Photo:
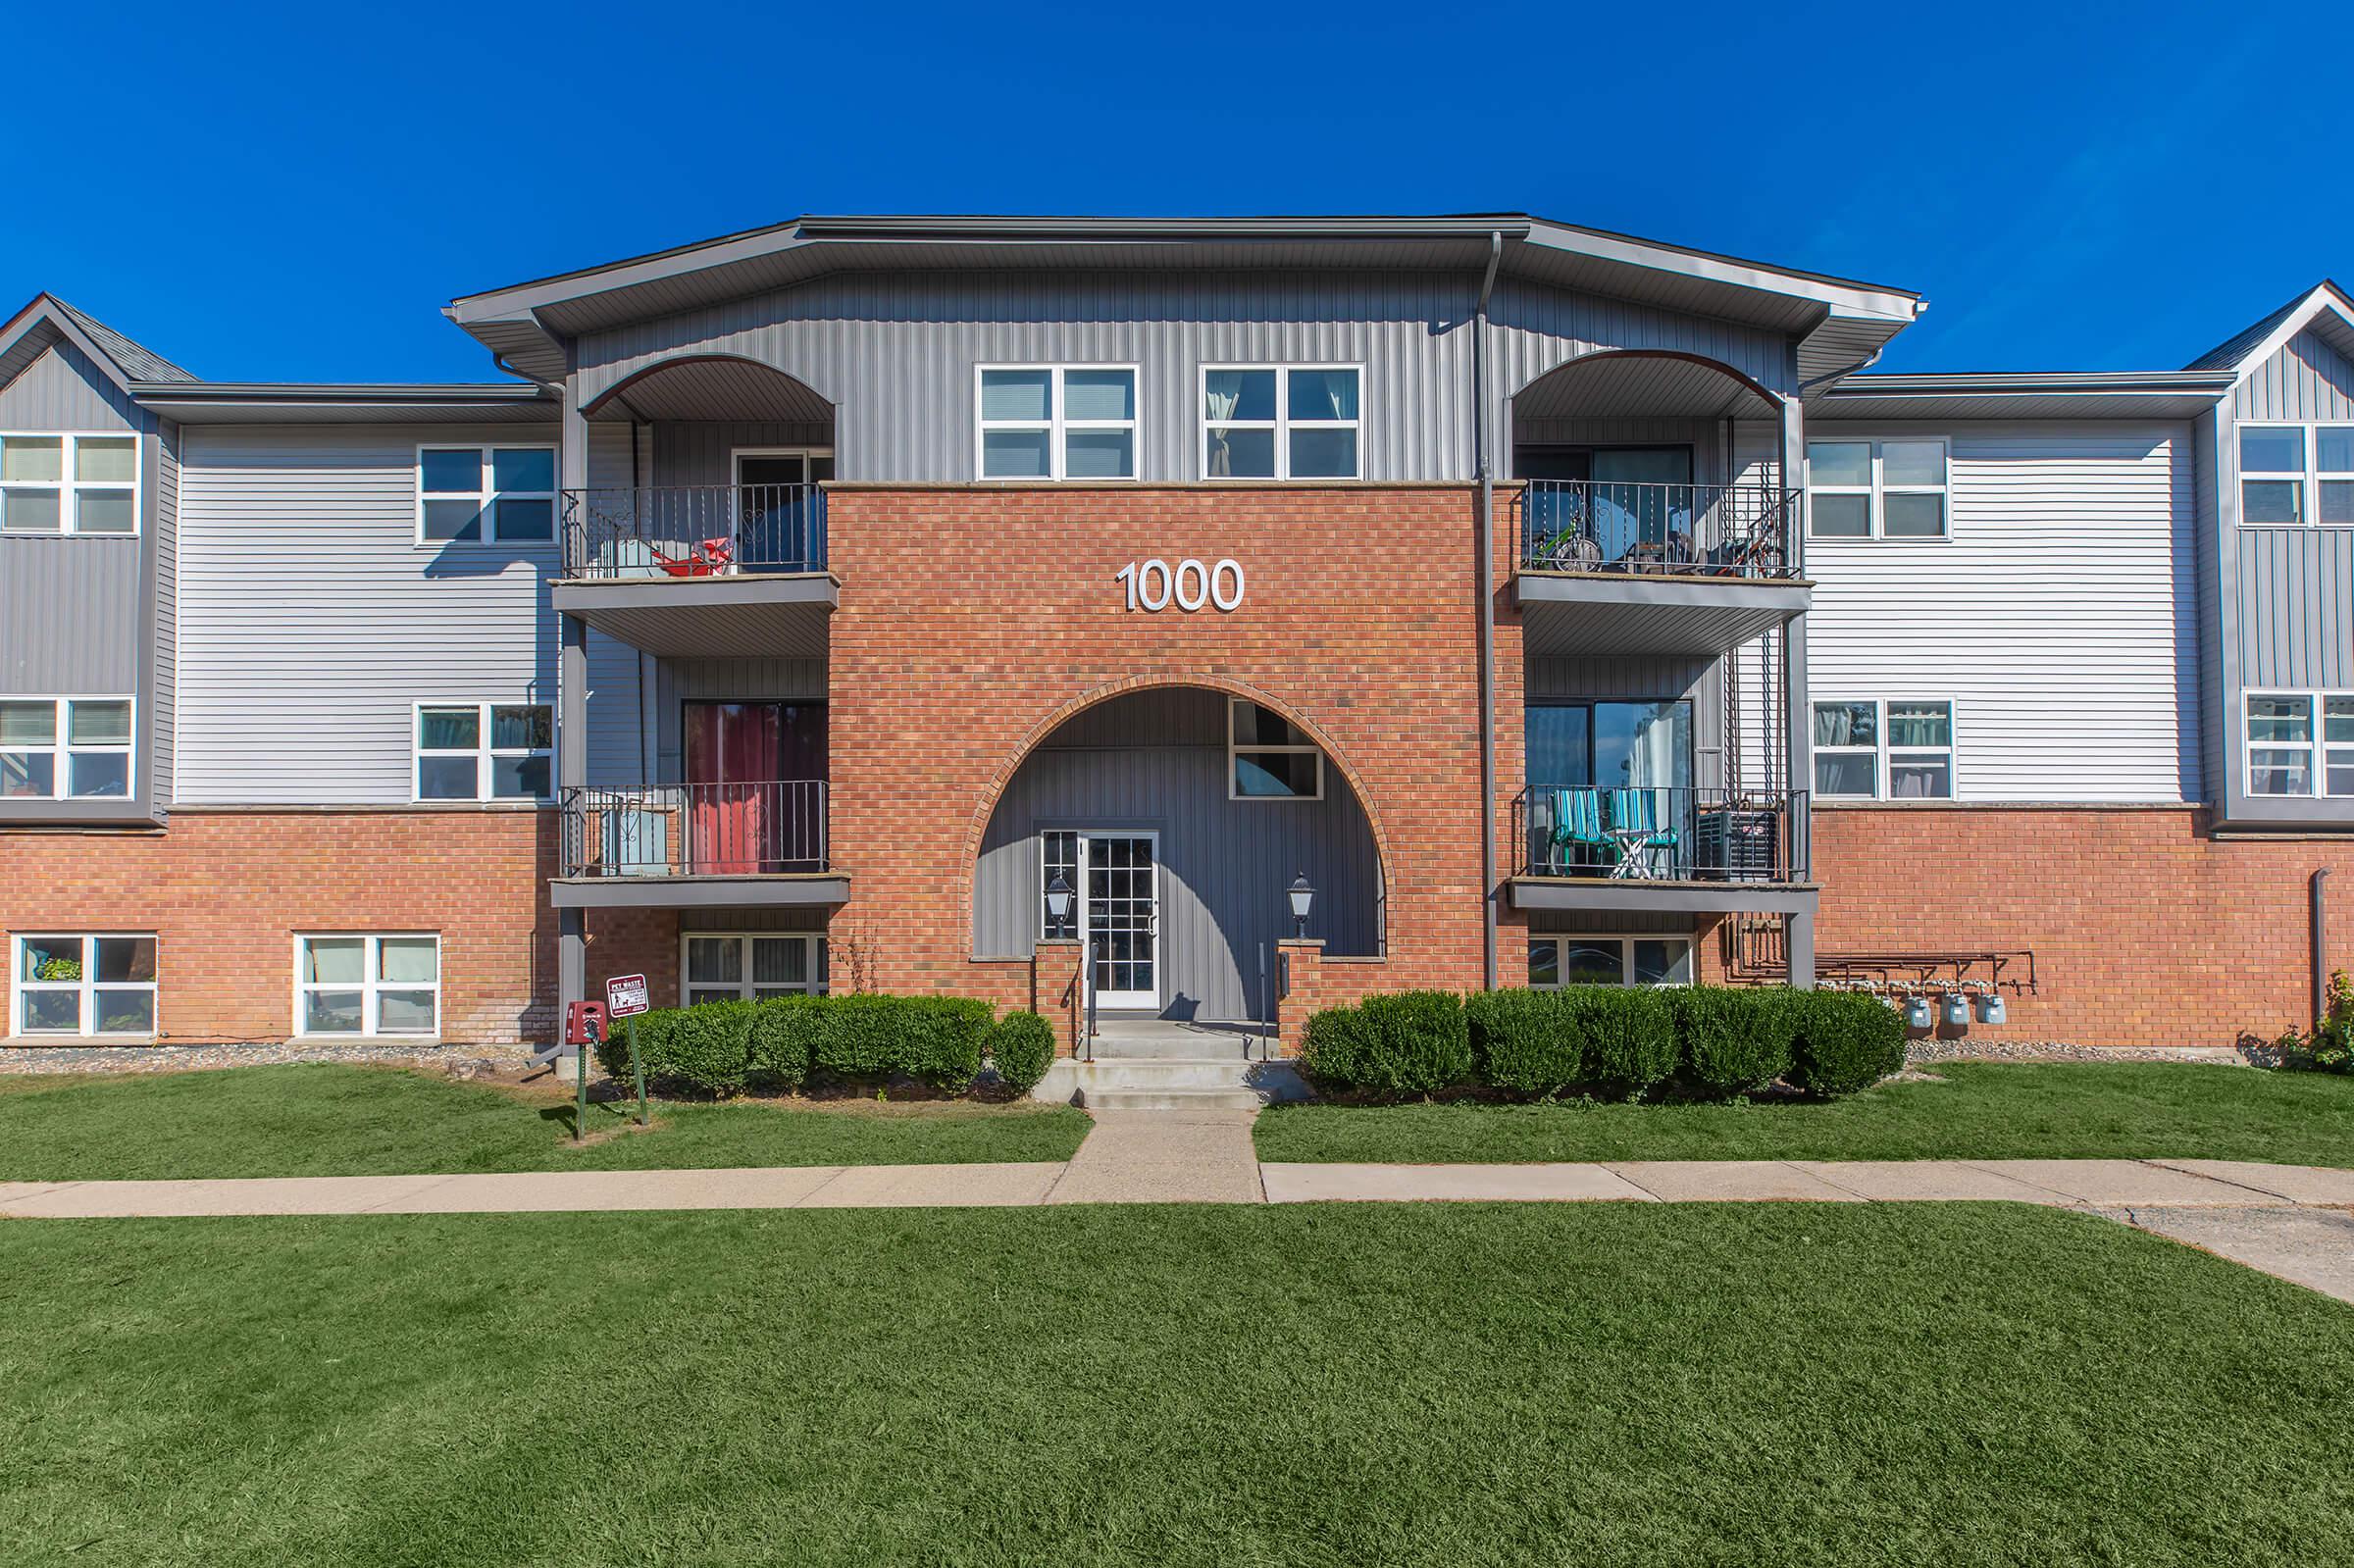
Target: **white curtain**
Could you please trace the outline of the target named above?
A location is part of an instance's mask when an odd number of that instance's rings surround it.
[[[1232,417],[1241,397],[1241,376],[1233,373],[1213,373],[1206,378],[1205,394],[1205,412],[1210,428],[1210,440],[1207,478],[1231,477],[1231,450],[1223,427]]]

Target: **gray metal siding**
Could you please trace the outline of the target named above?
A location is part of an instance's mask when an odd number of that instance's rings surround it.
[[[765,422],[659,422],[652,427],[653,473],[647,482],[660,485],[734,484],[733,453],[742,448],[831,447],[834,433],[831,425]]]
[[[2198,790],[2191,798],[2212,802],[2223,800],[2226,770],[2225,756],[2230,728],[2225,712],[2224,640],[2221,613],[2222,582],[2222,537],[2217,485],[2219,414],[2210,412],[2191,423],[2192,512],[2197,606],[2198,709],[2201,774]]]
[[[1160,834],[1162,994],[1172,1015],[1223,1019],[1260,1016],[1258,953],[1292,932],[1283,889],[1303,871],[1319,891],[1310,930],[1333,955],[1371,955],[1380,942],[1380,875],[1369,825],[1342,776],[1327,763],[1325,799],[1318,802],[1239,802],[1227,800],[1223,695],[1192,689],[1136,694],[1100,705],[1054,733],[1017,770],[992,819],[974,877],[975,957],[1026,958],[1037,940],[1041,907],[1039,833],[1050,828],[1148,828]]]
[[[107,374],[70,342],[56,342],[0,390],[0,430],[94,432],[120,430],[154,430],[155,417],[137,406]]]
[[[2233,390],[2229,407],[2235,420],[2354,420],[2354,365],[2311,329],[2296,333],[2279,351],[2248,373]]]
[[[554,544],[426,547],[414,543],[415,446],[421,442],[554,440],[554,431],[508,426],[470,429],[373,427],[184,428],[179,493],[178,798],[190,803],[401,803],[411,798],[411,704],[423,700],[554,700],[555,638],[546,583],[556,568]]]
[[[0,691],[31,695],[127,694],[137,689],[146,599],[143,588],[143,537],[56,536],[0,537]]]
[[[155,500],[151,513],[153,531],[154,634],[153,669],[148,724],[153,800],[167,805],[174,797],[177,698],[178,520],[180,429],[176,423],[162,421],[155,443]]]
[[[1469,319],[1477,288],[1476,273],[1258,274],[1206,272],[1181,275],[1104,273],[841,275],[698,312],[637,323],[582,339],[575,394],[584,405],[630,375],[677,354],[733,353],[787,371],[835,405],[839,477],[863,481],[954,482],[974,478],[974,366],[984,363],[1137,363],[1140,373],[1140,477],[1176,482],[1199,479],[1199,367],[1231,362],[1356,362],[1364,364],[1362,467],[1367,480],[1467,481],[1472,477]],[[1549,369],[1598,347],[1659,347],[1720,358],[1776,390],[1790,386],[1791,348],[1782,334],[1507,279],[1492,300],[1491,426],[1510,441],[1505,417],[1512,393]]]

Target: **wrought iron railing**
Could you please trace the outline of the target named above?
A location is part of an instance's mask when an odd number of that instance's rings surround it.
[[[565,577],[599,581],[809,573],[826,570],[826,494],[818,484],[590,488],[561,492]]]
[[[1629,573],[1767,579],[1797,576],[1790,546],[1798,514],[1798,492],[1771,485],[1744,484],[1720,485],[1528,481],[1519,495],[1520,563],[1524,570],[1577,573]]]
[[[1792,883],[1805,880],[1807,792],[1661,786],[1604,787],[1527,787],[1515,796],[1514,815],[1522,834],[1523,875],[1538,877],[1721,882]]]
[[[563,874],[567,877],[650,877],[707,875],[779,875],[828,870],[827,784],[818,781],[656,785],[632,788],[569,788],[562,793]]]

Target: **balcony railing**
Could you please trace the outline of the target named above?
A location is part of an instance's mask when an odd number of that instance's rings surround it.
[[[1805,880],[1804,826],[1809,806],[1807,792],[1655,786],[1620,787],[1531,787],[1515,797],[1515,817],[1523,829],[1523,875],[1535,877],[1788,884]]]
[[[562,792],[563,873],[566,878],[785,875],[827,871],[827,784],[820,781],[658,785],[616,789],[577,787]]]
[[[826,496],[817,484],[594,488],[562,491],[564,568],[567,579],[598,581],[811,573],[826,570]]]
[[[1520,497],[1520,562],[1523,570],[1579,573],[1628,573],[1767,580],[1797,576],[1788,546],[1798,514],[1798,493],[1775,486],[1528,481]]]

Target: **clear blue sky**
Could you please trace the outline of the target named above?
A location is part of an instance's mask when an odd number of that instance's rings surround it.
[[[109,6],[23,2],[11,17],[0,135],[18,197],[0,220],[0,311],[46,287],[211,379],[489,379],[488,357],[437,315],[450,296],[810,213],[1197,213],[1521,211],[1923,291],[1933,306],[1881,362],[1891,370],[2174,368],[2327,275],[2354,283],[2354,152],[2343,106],[2354,4],[1792,7],[1774,4],[1539,5],[1195,6],[1154,15],[1125,6],[731,5]]]

